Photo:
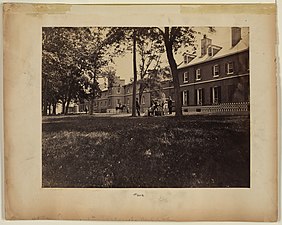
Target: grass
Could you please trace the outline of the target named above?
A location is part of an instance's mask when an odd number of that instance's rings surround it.
[[[43,187],[122,187],[127,188],[146,187],[184,187],[249,187],[250,183],[250,124],[248,116],[185,116],[181,118],[171,117],[140,117],[136,118],[126,117],[115,118],[111,117],[100,117],[84,115],[74,116],[43,117],[43,142],[42,157]]]

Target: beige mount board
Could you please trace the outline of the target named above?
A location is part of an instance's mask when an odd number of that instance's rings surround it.
[[[243,5],[96,5],[20,4],[6,3],[4,7],[4,94],[5,164],[5,209],[6,219],[53,219],[76,220],[137,220],[160,221],[276,221],[278,209],[277,196],[277,130],[276,81],[276,6],[271,4]],[[250,188],[145,188],[140,189],[96,188],[41,188],[41,100],[41,29],[47,26],[193,26],[241,26],[250,28],[250,70],[251,110],[250,114],[251,132],[251,183]]]

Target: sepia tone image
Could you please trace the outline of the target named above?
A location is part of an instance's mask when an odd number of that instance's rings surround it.
[[[42,27],[42,188],[250,188],[250,106],[249,27],[196,27]]]

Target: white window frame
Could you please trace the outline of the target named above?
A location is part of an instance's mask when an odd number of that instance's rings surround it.
[[[213,77],[219,77],[220,72],[219,71],[219,64],[215,64],[213,67]],[[217,71],[216,69],[217,67]]]
[[[183,73],[183,83],[188,83],[189,81],[189,71],[188,73],[187,71]]]
[[[201,88],[197,89],[197,105],[203,105],[203,90],[204,89]]]
[[[218,90],[219,92],[219,87],[218,86],[214,86],[212,89],[212,104],[219,104],[219,93]],[[217,97],[216,94],[216,89],[217,91]]]
[[[181,102],[183,102],[183,106],[188,106],[188,100],[187,102],[188,95],[188,91],[186,90],[182,92],[182,97],[183,101]]]
[[[188,62],[188,55],[184,55],[184,64],[187,64]]]
[[[212,46],[209,46],[208,49],[208,56],[213,56],[214,54],[213,55],[213,50]]]
[[[234,74],[234,63],[232,62],[228,62],[227,65],[227,73],[228,75],[233,74]],[[230,73],[230,69],[232,68],[232,71]],[[232,67],[231,66],[232,64]]]
[[[198,70],[197,68],[195,72],[196,80],[197,81],[201,80],[201,70],[199,67]]]

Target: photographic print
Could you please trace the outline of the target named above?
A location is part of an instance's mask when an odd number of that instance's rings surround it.
[[[217,5],[161,4],[135,5],[24,4],[3,4],[4,95],[5,199],[5,218],[12,220],[38,220],[178,221],[276,221],[278,213],[277,151],[276,38],[276,6],[272,4]]]
[[[42,183],[42,187],[81,188],[183,188],[250,187],[250,148],[249,27],[186,27],[42,27]]]

